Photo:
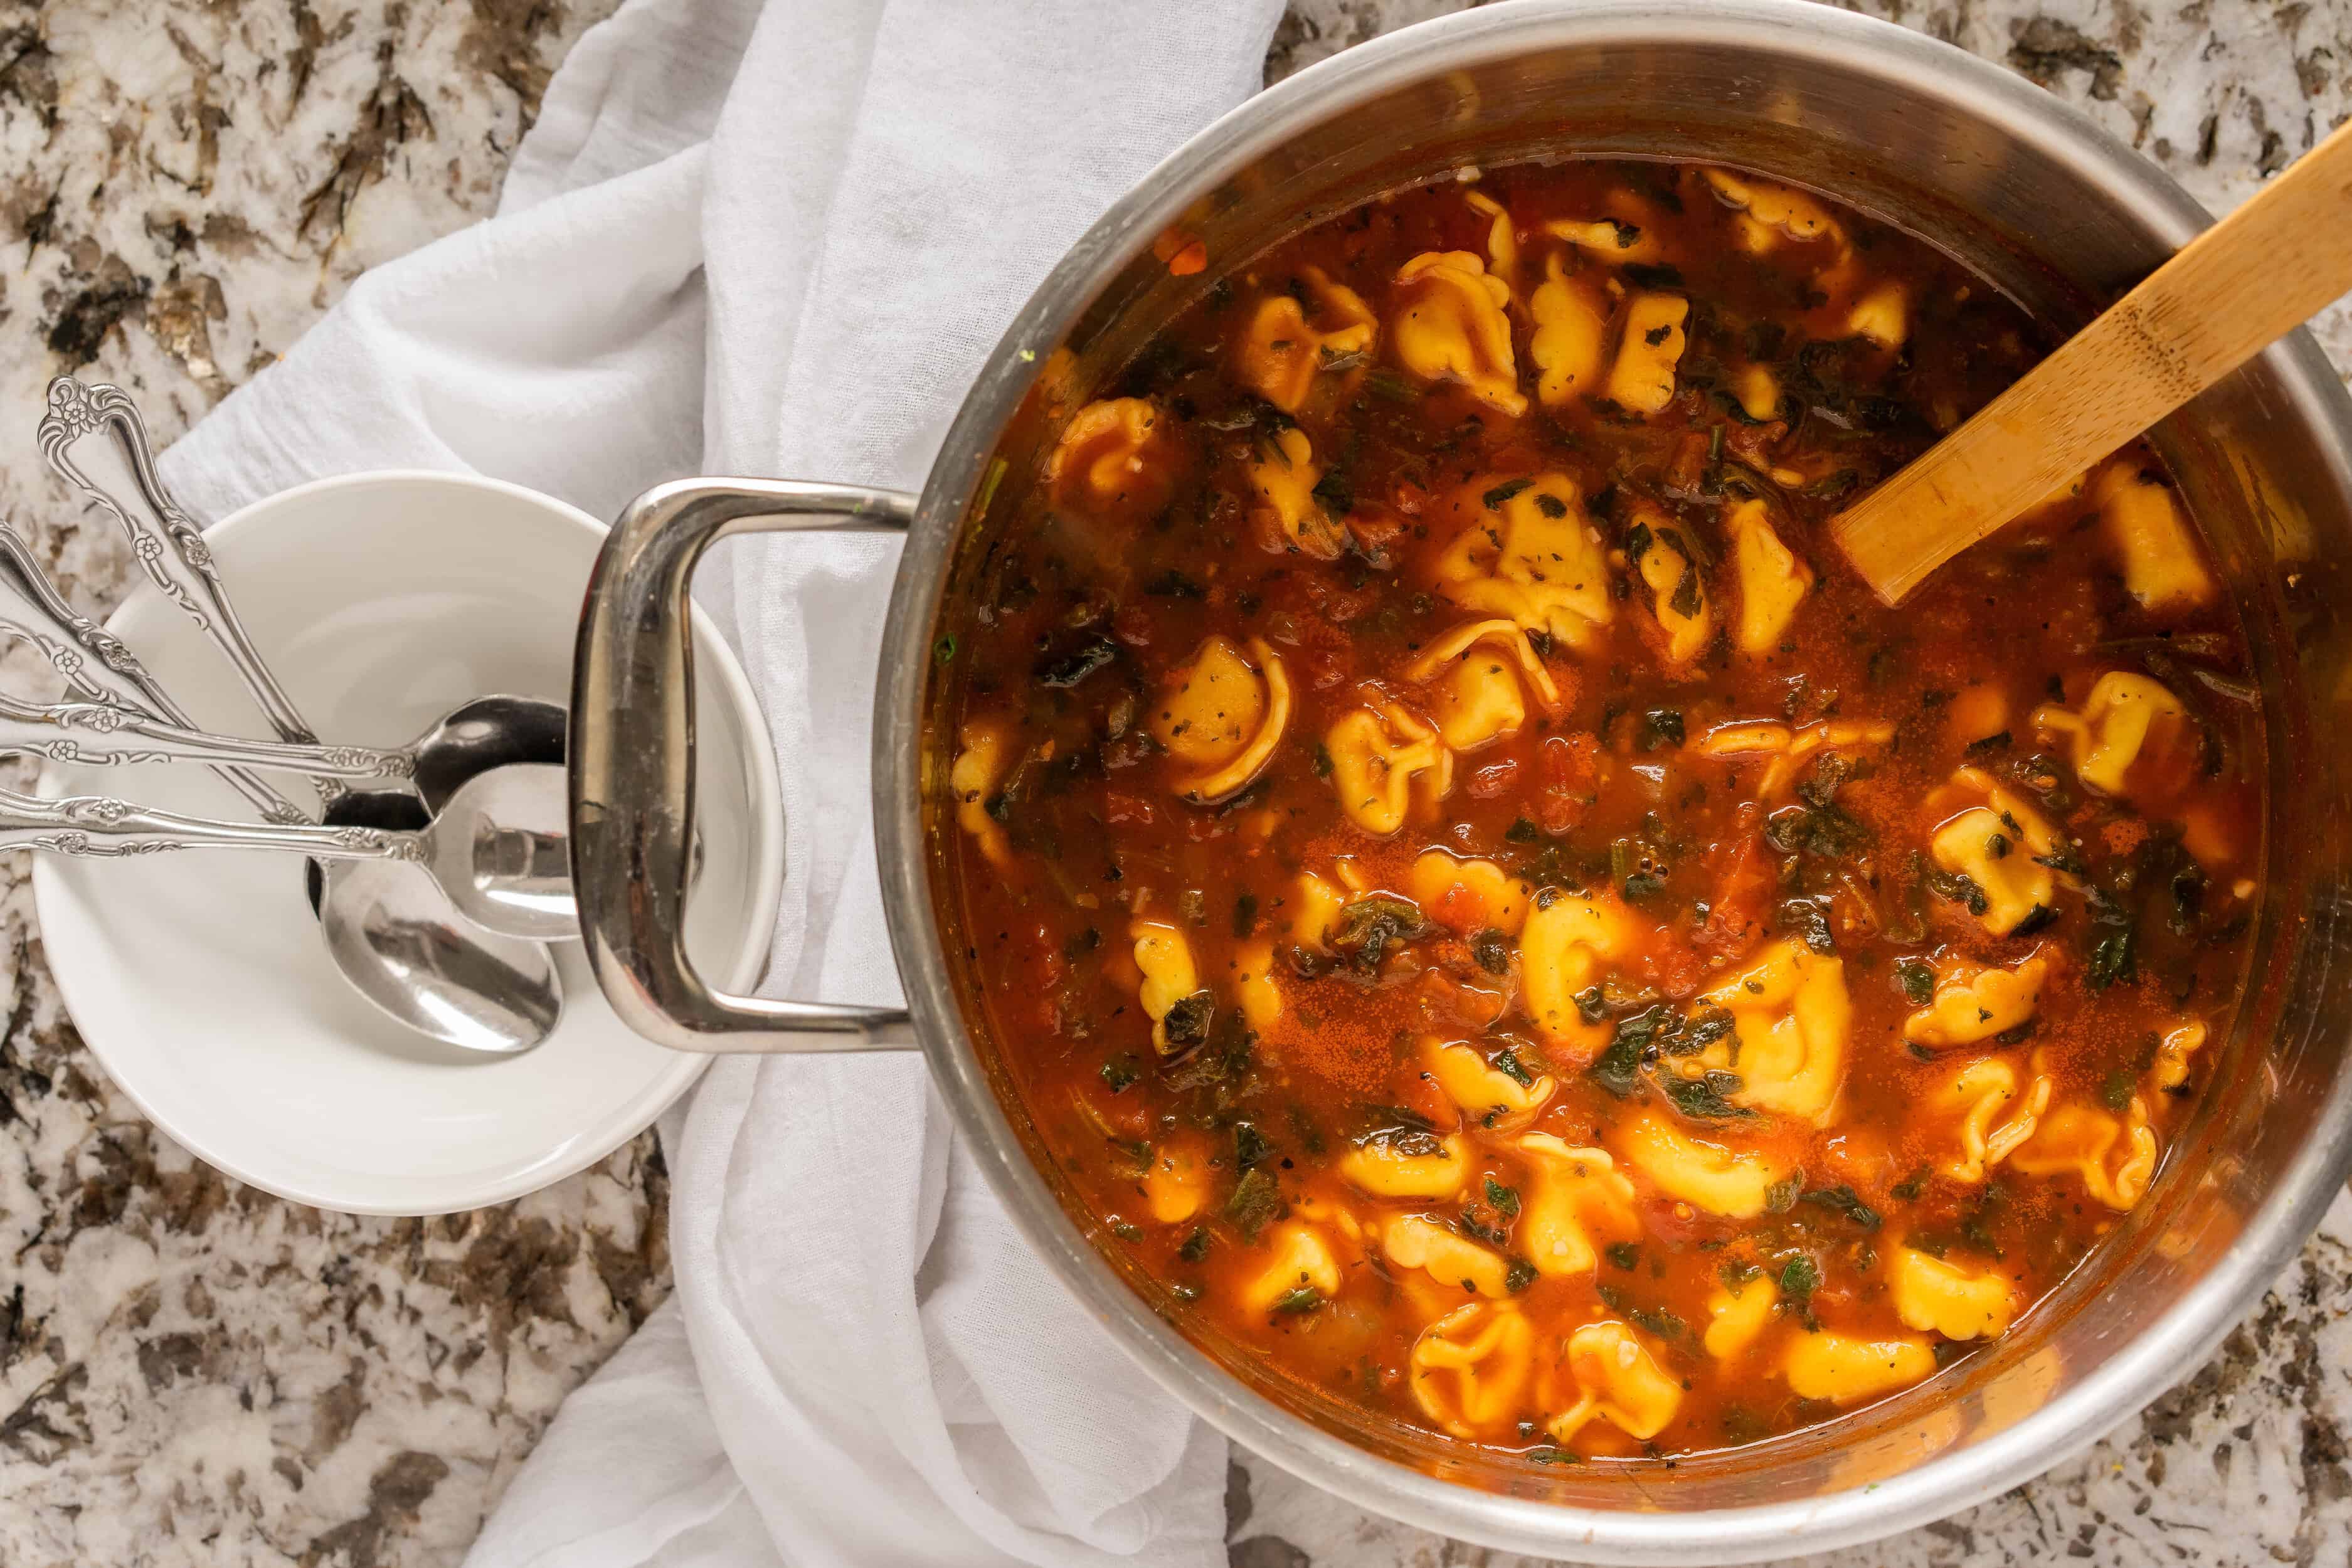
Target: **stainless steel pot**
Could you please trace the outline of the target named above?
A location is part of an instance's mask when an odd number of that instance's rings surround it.
[[[2219,1079],[2172,1149],[2154,1190],[2087,1264],[1996,1348],[1891,1401],[1808,1434],[1727,1455],[1537,1473],[1388,1428],[1269,1372],[1253,1357],[1206,1354],[1156,1313],[1062,1202],[1015,1099],[1001,1092],[979,1007],[933,897],[949,817],[944,692],[929,655],[942,603],[971,578],[987,530],[973,503],[1001,438],[1018,468],[1036,439],[1014,416],[1046,353],[1070,348],[1081,390],[1109,374],[1178,304],[1290,229],[1381,188],[1517,160],[1588,153],[1726,160],[1822,188],[1940,243],[2061,328],[2077,324],[2210,221],[2168,178],[2058,101],[1997,68],[1900,28],[1796,0],[1714,0],[1705,7],[1610,0],[1498,5],[1406,30],[1349,51],[1265,92],[1191,141],[1094,226],[1034,295],[966,398],[921,496],[792,482],[689,480],[648,491],[619,520],[593,584],[579,646],[573,711],[574,868],[591,957],[610,1001],[643,1034],[680,1049],[788,1051],[921,1046],[944,1096],[1022,1232],[1128,1351],[1179,1397],[1240,1442],[1369,1510],[1496,1547],[1610,1563],[1736,1562],[1870,1540],[1979,1501],[2075,1452],[2196,1365],[2298,1247],[2352,1165],[2345,908],[2352,793],[2343,738],[2352,688],[2344,563],[2352,558],[2352,404],[2306,334],[2282,342],[2158,431],[2251,621],[2265,709],[2269,795],[2254,986]],[[731,531],[844,527],[908,531],[881,653],[873,751],[874,821],[908,1013],[749,999],[711,992],[678,950],[694,751],[685,599],[689,567],[710,542]],[[1179,221],[1208,241],[1211,272],[1175,279],[1150,256],[1151,238]]]

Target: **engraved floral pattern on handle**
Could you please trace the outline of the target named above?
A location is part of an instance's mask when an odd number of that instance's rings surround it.
[[[337,858],[379,859],[425,864],[426,852],[423,836],[362,826],[321,826],[222,822],[144,807],[125,800],[106,796],[75,796],[48,800],[0,789],[0,848],[26,848],[82,857],[117,857],[194,847],[264,849]]]
[[[26,539],[0,523],[0,631],[12,631],[43,651],[73,693],[83,699],[111,702],[184,726],[190,719],[125,644],[70,607],[44,571]],[[215,770],[270,822],[290,826],[312,819],[256,773],[240,767],[221,764]]]
[[[52,381],[37,439],[45,458],[54,471],[106,509],[122,525],[149,578],[188,616],[231,662],[282,740],[316,744],[316,736],[256,650],[231,605],[209,549],[193,519],[174,503],[161,481],[148,433],[132,400],[119,387],[101,383],[84,384],[68,376]],[[97,444],[105,482],[84,469],[73,456],[85,441]],[[344,793],[341,784],[323,779],[318,783],[321,796],[331,801]]]

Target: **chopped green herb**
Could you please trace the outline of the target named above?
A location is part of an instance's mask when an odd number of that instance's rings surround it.
[[[1496,1055],[1491,1063],[1496,1069],[1524,1088],[1532,1087],[1535,1079],[1513,1049],[1507,1047]]]
[[[1838,1186],[1805,1192],[1801,1201],[1829,1209],[1868,1231],[1875,1231],[1882,1222],[1879,1214],[1862,1200],[1850,1184],[1842,1184]]]
[[[1741,1090],[1745,1083],[1738,1074],[1711,1069],[1696,1079],[1662,1074],[1662,1088],[1677,1110],[1694,1119],[1711,1120],[1753,1117],[1754,1110],[1733,1103],[1727,1097]]]
[[[1235,938],[1245,940],[1254,934],[1257,925],[1259,903],[1254,893],[1244,891],[1237,896],[1234,910],[1233,928]]]
[[[1246,1240],[1254,1241],[1265,1226],[1286,1207],[1275,1177],[1264,1167],[1254,1167],[1244,1173],[1225,1206],[1225,1215],[1239,1228]]]
[[[1783,1265],[1779,1280],[1780,1288],[1784,1296],[1800,1303],[1806,1302],[1821,1284],[1821,1274],[1818,1267],[1809,1256],[1801,1253],[1793,1256]]]
[[[2110,930],[2093,944],[2085,969],[2085,984],[2093,991],[2102,991],[2117,983],[2129,983],[2137,978],[2136,931],[2126,926],[2120,930]]]
[[[1197,1227],[1178,1248],[1177,1256],[1186,1263],[1198,1263],[1205,1259],[1212,1244],[1212,1235],[1206,1227]]]
[[[1793,1208],[1802,1190],[1803,1173],[1800,1170],[1772,1184],[1765,1194],[1765,1205],[1767,1212],[1778,1214],[1786,1213]]]
[[[1098,1071],[1101,1079],[1113,1095],[1123,1092],[1136,1082],[1139,1077],[1139,1071],[1131,1057],[1122,1056],[1107,1060]]]
[[[1472,949],[1475,961],[1487,973],[1499,976],[1508,973],[1510,952],[1509,940],[1499,930],[1488,929],[1480,932],[1473,939]]]
[[[1894,970],[1906,999],[1915,1006],[1927,1006],[1933,1000],[1936,978],[1932,967],[1924,960],[1915,957],[1906,957],[1897,961]]]
[[[1668,744],[1680,745],[1685,742],[1686,731],[1685,716],[1679,709],[1662,708],[1649,710],[1643,716],[1643,727],[1640,741],[1641,750],[1653,751]]]
[[[1035,674],[1038,681],[1048,688],[1067,689],[1075,687],[1112,662],[1117,656],[1117,647],[1108,637],[1095,637],[1067,654],[1042,664]]]
[[[1507,502],[1530,487],[1533,481],[1524,477],[1505,481],[1485,491],[1481,497],[1482,504],[1486,510],[1498,510]]]
[[[1521,1198],[1517,1189],[1504,1185],[1490,1174],[1484,1179],[1484,1189],[1486,1203],[1506,1221],[1515,1218],[1521,1210]]]
[[[935,644],[933,651],[935,661],[943,666],[952,661],[958,649],[957,638],[951,634],[941,636]]]
[[[1203,1043],[1208,1039],[1215,1011],[1214,994],[1210,990],[1202,989],[1181,999],[1171,1006],[1162,1020],[1160,1032],[1170,1054]]]
[[[1606,1249],[1608,1259],[1616,1268],[1625,1270],[1632,1270],[1637,1266],[1640,1258],[1640,1248],[1638,1244],[1630,1242],[1617,1242],[1610,1245]]]
[[[1523,1292],[1536,1282],[1539,1273],[1530,1261],[1514,1258],[1510,1263],[1506,1272],[1505,1284],[1507,1291],[1514,1295]]]
[[[1319,1289],[1311,1286],[1302,1285],[1287,1291],[1275,1300],[1274,1309],[1276,1313],[1286,1315],[1302,1315],[1314,1310],[1324,1303],[1325,1299]]]

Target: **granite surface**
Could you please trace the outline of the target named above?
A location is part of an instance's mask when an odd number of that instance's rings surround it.
[[[425,1568],[452,1563],[562,1397],[667,1292],[666,1174],[650,1136],[548,1192],[490,1211],[422,1222],[348,1218],[282,1203],[219,1177],[148,1126],[87,1057],[47,976],[20,857],[0,868],[0,1563]],[[0,513],[32,532],[79,606],[103,612],[128,586],[119,539],[79,518],[31,449],[40,388],[58,370],[82,369],[135,388],[166,438],[278,353],[362,269],[485,214],[551,70],[613,0],[0,0]],[[2340,1197],[2319,1234],[2208,1365],[2081,1458],[1976,1510],[1879,1546],[1806,1561],[1850,1568],[2079,1559],[2102,1568],[2147,1562],[2343,1563],[2352,1550],[2352,1199]],[[1868,0],[1863,8],[2001,61],[2090,111],[2219,211],[2352,112],[2352,0]],[[1239,1455],[1228,1491],[1235,1565],[1513,1563],[1365,1515]],[[1457,7],[1454,0],[1295,0],[1266,63],[1270,80],[1391,27]],[[2352,315],[2340,306],[2320,327],[2338,367],[2352,367]],[[11,690],[37,684],[18,653],[0,661]]]

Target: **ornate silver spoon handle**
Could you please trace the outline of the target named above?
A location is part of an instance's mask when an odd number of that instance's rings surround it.
[[[142,807],[112,797],[78,796],[47,800],[0,789],[0,848],[26,848],[85,857],[123,857],[189,848],[241,848],[288,852],[331,859],[422,861],[425,854],[420,835],[370,827],[229,823]]]
[[[149,579],[188,615],[233,664],[282,741],[315,744],[318,739],[255,649],[236,616],[199,527],[173,500],[162,484],[146,427],[131,399],[118,387],[105,384],[85,384],[68,376],[53,380],[47,393],[47,411],[38,426],[38,442],[51,469],[105,507],[121,523]],[[339,785],[320,785],[330,800],[341,792]]]
[[[414,776],[415,758],[407,752],[352,746],[308,746],[224,737],[165,722],[142,710],[93,700],[36,705],[0,693],[0,750],[37,753],[54,761],[111,764],[174,761],[227,763],[342,778],[403,779]]]
[[[190,719],[122,642],[70,607],[37,562],[26,542],[12,529],[0,524],[0,630],[12,631],[41,651],[73,692],[81,696],[156,714],[173,724],[187,726]],[[298,825],[312,819],[268,783],[243,768],[221,767],[215,770],[272,822]]]

